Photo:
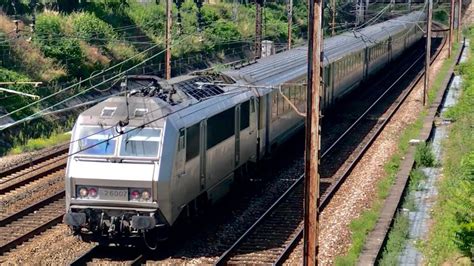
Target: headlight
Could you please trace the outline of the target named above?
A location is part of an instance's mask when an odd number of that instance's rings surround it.
[[[141,198],[142,200],[146,201],[150,200],[151,196],[150,192],[146,190],[145,189],[142,193]]]
[[[152,199],[150,191],[148,189],[140,188],[131,188],[129,193],[129,197],[130,201],[147,202],[151,202]]]
[[[98,197],[98,189],[94,187],[90,187],[80,186],[79,188],[78,186],[77,193],[78,197],[82,199],[94,199]]]
[[[99,200],[116,201],[122,201],[145,202],[152,202],[152,195],[150,189],[142,188],[137,188],[101,187],[78,185],[76,188],[76,198],[81,199]]]
[[[98,196],[97,191],[97,189],[92,187],[90,188],[89,188],[88,192],[89,196],[94,198]]]
[[[88,196],[88,189],[85,187],[81,187],[79,190],[79,196],[82,198],[84,198]]]
[[[130,199],[133,200],[138,200],[140,195],[139,191],[135,190],[133,190],[130,194]]]

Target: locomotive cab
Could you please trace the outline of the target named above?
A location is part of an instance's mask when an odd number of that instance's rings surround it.
[[[168,223],[159,209],[157,183],[160,169],[165,122],[162,118],[152,122],[137,114],[151,109],[158,101],[151,99],[143,100],[121,97],[114,97],[84,112],[79,118],[73,130],[72,141],[66,174],[66,214],[63,220],[78,233],[110,238],[141,236],[145,233],[151,231],[159,231],[168,227]],[[163,109],[155,105],[157,109],[156,117],[162,116]],[[124,107],[123,101],[128,101],[128,107]],[[131,109],[134,115],[129,117]]]

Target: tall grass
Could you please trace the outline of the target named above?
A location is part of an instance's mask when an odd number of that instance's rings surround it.
[[[17,146],[11,149],[10,154],[19,154],[21,153],[35,151],[54,146],[60,144],[65,143],[69,141],[71,137],[70,134],[58,134],[56,133],[47,138],[40,138],[32,139],[28,140],[26,144],[24,145]]]
[[[470,46],[471,57],[467,63],[461,65],[460,69],[463,79],[462,95],[458,103],[447,112],[446,116],[454,120],[449,133],[449,137],[443,145],[445,151],[442,162],[444,176],[438,184],[439,193],[436,205],[433,211],[433,223],[428,240],[422,243],[421,247],[426,259],[426,263],[434,265],[449,264],[471,264],[470,260],[474,255],[474,146],[474,136],[473,132],[474,118],[474,59],[472,55],[474,48]],[[471,43],[474,43],[473,27],[471,26],[468,32]]]
[[[352,221],[350,227],[352,234],[351,245],[346,255],[337,257],[335,261],[336,265],[352,265],[356,264],[365,241],[368,234],[374,227],[378,218],[384,199],[389,195],[390,189],[394,181],[404,154],[405,154],[409,146],[409,140],[417,138],[422,128],[424,119],[426,116],[426,110],[423,110],[415,123],[410,125],[404,129],[398,143],[398,150],[384,167],[385,169],[385,177],[380,180],[377,185],[377,197],[373,203],[372,207],[362,213],[361,217]],[[445,59],[437,75],[428,92],[428,106],[433,102],[438,92],[441,88],[442,82],[446,77],[449,69],[453,62],[454,57],[449,59]],[[434,160],[428,152],[427,148],[423,145],[418,154],[420,163],[434,164]],[[455,44],[453,49],[457,49],[457,44]],[[352,226],[354,223],[361,226]]]

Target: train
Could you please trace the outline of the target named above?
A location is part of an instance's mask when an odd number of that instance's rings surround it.
[[[257,60],[252,64],[218,72],[198,72],[166,80],[146,75],[127,76],[122,83],[124,95],[109,98],[82,112],[74,125],[65,175],[66,209],[64,221],[76,233],[94,240],[120,241],[124,239],[143,239],[150,249],[165,238],[179,217],[191,216],[210,206],[226,195],[237,177],[274,152],[279,146],[304,127],[305,120],[301,113],[305,111],[307,69],[307,47],[302,46]],[[324,111],[337,106],[338,101],[423,38],[423,11],[418,11],[386,21],[324,39],[321,107]]]

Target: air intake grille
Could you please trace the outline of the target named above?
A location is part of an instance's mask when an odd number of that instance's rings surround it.
[[[219,87],[215,85],[204,85],[200,86],[195,83],[200,82],[205,83],[209,83],[213,81],[210,77],[197,77],[195,78],[181,82],[175,85],[181,90],[197,100],[201,100],[217,95],[222,94],[224,91]]]

